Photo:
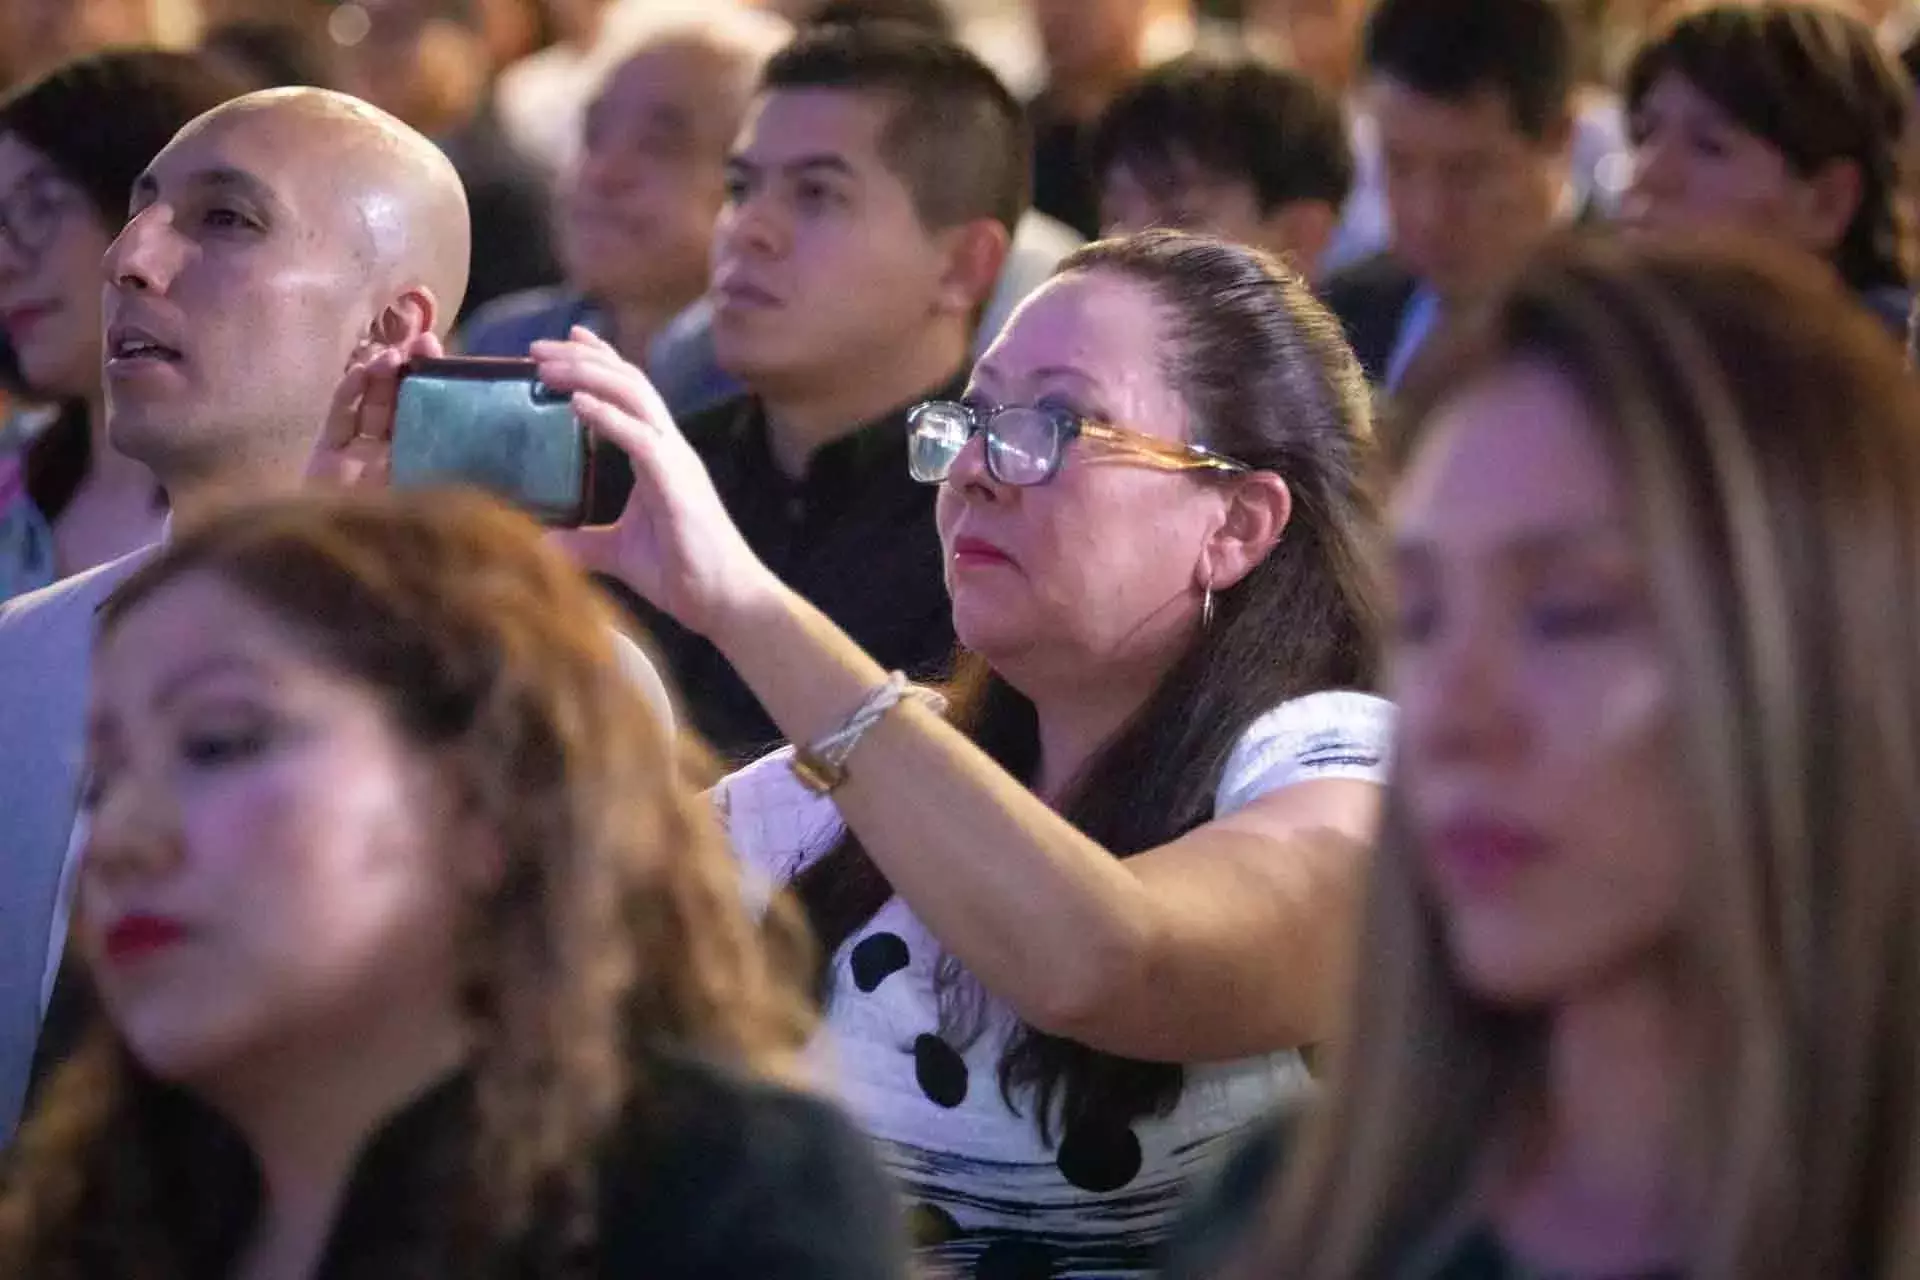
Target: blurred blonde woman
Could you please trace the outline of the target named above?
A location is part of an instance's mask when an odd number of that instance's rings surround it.
[[[1330,1070],[1331,1091],[1294,1140],[1288,1182],[1232,1274],[1310,1280],[1685,1277],[1689,1280],[1796,1280],[1920,1275],[1915,1196],[1920,1130],[1920,398],[1874,323],[1819,264],[1774,262],[1690,243],[1568,242],[1536,258],[1483,325],[1434,355],[1413,393],[1393,522],[1397,609],[1389,682],[1403,715],[1397,771],[1373,874],[1350,1024]]]

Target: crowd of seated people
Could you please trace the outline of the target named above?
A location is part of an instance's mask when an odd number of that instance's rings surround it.
[[[51,56],[9,58],[0,136],[0,1275],[76,1280],[378,1280],[469,1275],[1182,1280],[1793,1280],[1920,1275],[1920,395],[1914,372],[1916,91],[1900,13],[1819,0],[1608,8],[1542,0],[1256,0],[1232,20],[1163,0],[1035,0],[1014,49],[990,4],[940,0],[366,0],[206,5],[196,49],[164,35],[141,0],[9,13]],[[580,434],[572,517],[403,472],[408,377],[450,356],[507,358]]]

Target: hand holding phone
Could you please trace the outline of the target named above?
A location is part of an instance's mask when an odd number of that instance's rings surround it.
[[[786,589],[748,544],[719,495],[701,457],[678,428],[667,406],[644,374],[599,337],[577,326],[566,341],[536,341],[531,350],[543,382],[567,394],[596,437],[627,455],[635,478],[624,508],[610,524],[559,532],[554,538],[583,568],[615,577],[685,627],[712,640],[736,624],[749,625],[783,600]]]
[[[398,346],[378,347],[363,343],[337,385],[320,435],[308,459],[305,476],[308,485],[337,489],[386,488],[389,482],[392,425],[399,373],[410,359],[443,357],[445,353],[439,338],[425,332]]]
[[[573,412],[569,396],[544,387],[533,360],[416,357],[400,368],[391,431],[391,483],[398,489],[462,483],[492,492],[551,526],[576,527],[585,522],[591,493],[592,449],[589,433]]]

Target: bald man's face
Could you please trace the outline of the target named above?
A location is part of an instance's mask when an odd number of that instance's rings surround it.
[[[228,112],[189,126],[162,152],[136,186],[130,220],[106,255],[107,420],[114,446],[150,465],[166,484],[171,473],[203,484],[223,474],[297,473],[338,379],[375,315],[370,219],[384,212],[359,191],[353,172],[319,128],[328,123],[280,111]]]
[[[560,244],[570,280],[578,287],[607,302],[689,303],[704,291],[715,222],[726,195],[726,157],[745,110],[744,74],[729,74],[724,60],[709,52],[673,44],[639,53],[613,74],[586,112],[581,161],[563,194]]]

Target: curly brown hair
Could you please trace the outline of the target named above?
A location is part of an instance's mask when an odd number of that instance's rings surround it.
[[[322,660],[373,688],[412,741],[447,760],[463,797],[499,837],[501,874],[469,891],[462,926],[463,1006],[474,1028],[475,1131],[450,1188],[447,1221],[481,1260],[560,1234],[539,1273],[558,1276],[592,1236],[593,1162],[616,1120],[623,1136],[645,1120],[649,1066],[663,1053],[692,1053],[758,1074],[789,1075],[814,1022],[801,980],[810,950],[796,917],[777,905],[756,923],[711,806],[689,784],[709,768],[696,747],[676,748],[620,664],[613,609],[527,520],[476,494],[410,494],[400,497],[306,498],[233,512],[184,534],[120,588],[100,612],[102,635],[185,574],[212,573],[311,641]],[[15,1145],[0,1200],[0,1274],[62,1280],[186,1277],[205,1250],[206,1214],[233,1216],[234,1188],[247,1185],[246,1153],[217,1150],[177,1119],[179,1100],[138,1065],[104,1017],[59,1072]]]

